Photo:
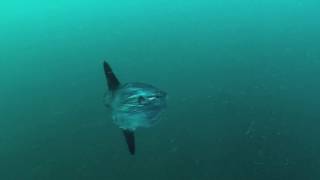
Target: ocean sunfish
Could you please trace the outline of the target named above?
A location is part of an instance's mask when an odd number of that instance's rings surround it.
[[[134,82],[121,84],[117,77],[113,72],[111,67],[108,63],[104,61],[103,63],[104,71],[106,77],[108,89],[109,91],[106,96],[106,105],[111,108],[113,121],[122,131],[126,141],[129,150],[132,155],[136,154],[135,153],[135,130],[140,127],[151,127],[159,121],[159,116],[166,106],[166,99],[167,93],[151,85],[143,83]]]

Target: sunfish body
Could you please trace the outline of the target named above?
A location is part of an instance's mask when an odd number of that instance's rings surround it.
[[[151,127],[159,121],[159,116],[166,106],[166,92],[162,91],[155,87],[151,85],[143,83],[129,83],[121,84],[108,63],[104,62],[103,64],[105,76],[106,76],[109,91],[111,96],[107,96],[108,107],[111,107],[112,113],[113,122],[122,130],[129,150],[132,155],[135,154],[135,138],[134,133],[137,128],[142,127]]]

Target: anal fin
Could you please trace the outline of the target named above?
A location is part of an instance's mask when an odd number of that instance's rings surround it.
[[[127,144],[130,154],[133,155],[135,154],[135,138],[134,131],[126,129],[124,130],[122,130]]]

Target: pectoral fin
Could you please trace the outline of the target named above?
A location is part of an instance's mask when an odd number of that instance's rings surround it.
[[[123,129],[123,132],[128,148],[131,155],[134,155],[135,153],[135,138],[134,131],[125,129],[124,131]]]

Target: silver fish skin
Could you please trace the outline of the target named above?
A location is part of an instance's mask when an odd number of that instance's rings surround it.
[[[127,83],[120,86],[112,95],[106,98],[111,98],[110,101],[109,107],[111,107],[113,121],[119,128],[124,129],[132,130],[133,131],[140,127],[150,127],[154,125],[159,121],[159,117],[161,113],[165,109],[166,105],[167,93],[151,85],[143,83]]]

